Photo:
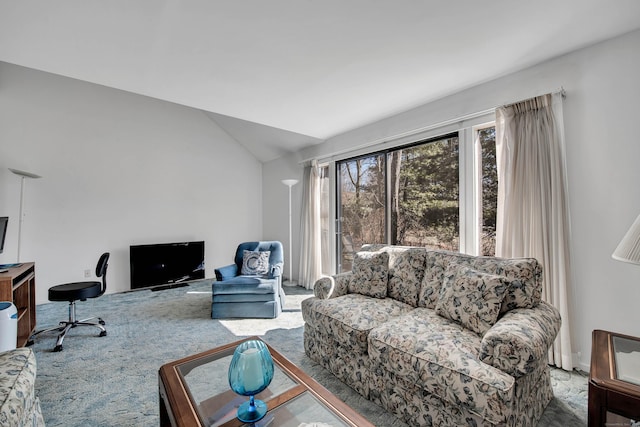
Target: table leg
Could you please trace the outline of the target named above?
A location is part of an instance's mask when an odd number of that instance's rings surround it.
[[[603,427],[606,423],[606,391],[591,383],[589,383],[588,396],[588,427]]]

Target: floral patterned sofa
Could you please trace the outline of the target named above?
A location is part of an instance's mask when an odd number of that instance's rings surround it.
[[[36,358],[31,348],[19,348],[0,353],[0,426],[6,427],[39,426],[45,426],[38,398],[35,395],[34,387],[36,374]]]
[[[375,245],[366,245],[354,256],[353,271],[317,280],[313,297],[302,301],[302,312],[305,323],[304,342],[306,354],[365,397],[385,408],[412,426],[458,426],[462,425],[535,426],[552,396],[547,356],[561,324],[560,314],[553,306],[541,301],[542,266],[534,259],[504,259],[493,257],[479,257],[430,249]]]

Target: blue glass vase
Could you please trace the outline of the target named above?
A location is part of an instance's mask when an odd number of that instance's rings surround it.
[[[228,376],[230,388],[236,393],[245,396],[249,396],[249,400],[240,405],[237,412],[237,417],[240,421],[248,423],[254,422],[263,418],[267,411],[267,406],[265,402],[254,399],[254,396],[264,390],[271,383],[274,372],[273,360],[269,351],[265,344],[259,340],[249,340],[240,344],[235,350],[229,367]]]

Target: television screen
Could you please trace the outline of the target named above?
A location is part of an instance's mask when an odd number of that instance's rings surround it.
[[[8,217],[0,217],[0,253],[4,253],[3,252],[5,241],[8,222]]]
[[[204,278],[205,274],[204,259],[204,241],[197,241],[193,242],[186,242],[130,246],[130,263],[131,289],[137,289],[161,285],[174,284]]]

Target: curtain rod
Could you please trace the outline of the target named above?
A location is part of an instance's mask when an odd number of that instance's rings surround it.
[[[566,97],[566,92],[565,90],[562,86],[561,88],[555,91],[539,95],[534,96],[529,98],[513,102],[506,104],[501,105],[500,107],[504,108],[506,107],[510,107],[516,104],[533,100],[539,97],[544,96],[549,94],[553,95],[554,94],[560,94],[560,95],[564,100]]]
[[[461,116],[418,128],[366,142],[355,147],[351,147],[336,151],[321,157],[315,157],[307,158],[298,162],[298,164],[304,164],[313,160],[321,161],[343,154],[353,152],[379,144],[382,144],[403,138],[450,125],[455,123],[473,119],[495,112],[496,108],[510,106],[545,94],[542,94],[523,100],[497,106],[484,110]],[[566,92],[563,87],[550,93],[560,93],[563,99],[566,98]]]

